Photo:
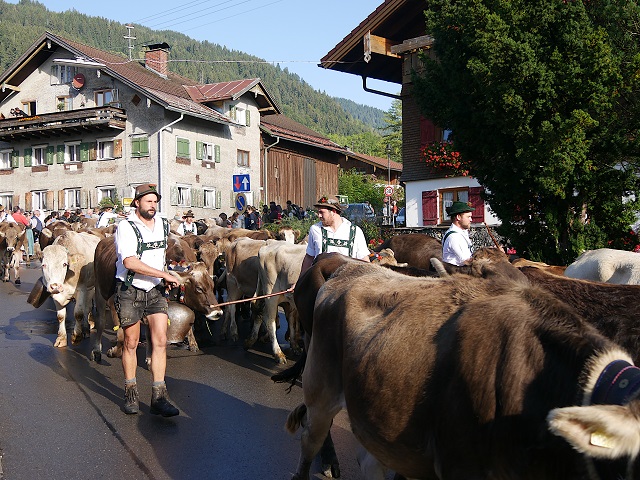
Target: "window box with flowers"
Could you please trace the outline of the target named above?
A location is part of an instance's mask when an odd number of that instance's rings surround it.
[[[463,160],[460,153],[454,149],[453,142],[449,141],[437,142],[428,143],[422,150],[422,156],[427,166],[435,170],[443,173],[445,178],[461,176],[469,176],[469,171],[468,166]]]

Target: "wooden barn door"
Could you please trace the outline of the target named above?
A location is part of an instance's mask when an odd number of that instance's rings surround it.
[[[308,208],[318,201],[317,191],[316,172],[316,164],[315,160],[308,158],[304,158],[303,163],[303,202],[301,206],[304,208]]]

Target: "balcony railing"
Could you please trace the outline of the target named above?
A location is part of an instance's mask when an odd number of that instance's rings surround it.
[[[27,117],[0,119],[0,140],[11,142],[17,140],[46,138],[68,134],[75,135],[82,133],[101,131],[112,129],[125,130],[127,116],[124,109],[108,106],[98,107],[44,114]]]

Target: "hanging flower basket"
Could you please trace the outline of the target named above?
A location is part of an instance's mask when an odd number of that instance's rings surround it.
[[[444,177],[459,176],[468,176],[469,172],[468,168],[462,160],[460,153],[454,149],[453,142],[433,142],[428,144],[423,148],[422,153],[423,158],[428,167],[441,172],[445,173]]]

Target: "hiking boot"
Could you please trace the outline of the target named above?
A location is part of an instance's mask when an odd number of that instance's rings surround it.
[[[125,401],[123,409],[126,414],[137,414],[139,411],[139,396],[136,383],[128,385],[125,385],[125,396],[124,394]]]
[[[164,417],[169,417],[179,415],[179,410],[170,402],[167,391],[166,385],[160,386],[152,386],[152,395],[150,413],[156,415],[161,415]]]

